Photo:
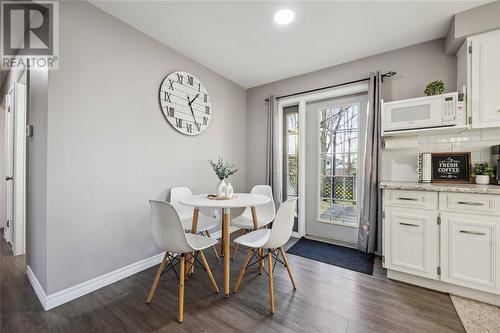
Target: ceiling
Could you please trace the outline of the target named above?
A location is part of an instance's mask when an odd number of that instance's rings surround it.
[[[90,1],[95,5],[157,40],[175,49],[245,88],[255,87],[266,83],[316,70],[445,36],[453,14],[485,3],[485,1],[374,1],[327,2],[245,1],[221,2],[201,1]],[[296,18],[290,25],[280,26],[274,23],[273,14],[280,8],[289,8],[295,10]]]

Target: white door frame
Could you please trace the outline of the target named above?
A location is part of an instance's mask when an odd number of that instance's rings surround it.
[[[278,145],[277,150],[279,158],[283,159],[283,107],[298,105],[299,131],[299,165],[298,198],[298,232],[293,232],[292,236],[297,237],[302,237],[306,235],[305,213],[306,205],[305,194],[306,186],[305,182],[306,174],[306,158],[305,154],[306,146],[306,111],[307,103],[338,97],[361,93],[368,91],[368,82],[356,83],[358,84],[347,85],[327,90],[280,99],[278,101]],[[283,168],[280,168],[279,173],[281,173],[280,177],[284,182]]]

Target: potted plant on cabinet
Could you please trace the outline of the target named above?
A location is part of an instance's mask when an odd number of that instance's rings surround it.
[[[485,185],[490,183],[490,179],[494,174],[494,169],[490,162],[478,162],[473,164],[472,174],[475,178],[475,180],[476,184],[480,184]]]

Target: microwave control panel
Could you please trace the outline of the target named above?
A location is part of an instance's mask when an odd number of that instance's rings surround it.
[[[443,100],[443,104],[442,125],[454,125],[459,123],[459,118],[463,118],[463,109],[461,115],[458,114],[457,105],[457,94],[452,94],[446,95],[445,93]]]

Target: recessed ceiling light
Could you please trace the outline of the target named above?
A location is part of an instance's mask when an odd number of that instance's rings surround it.
[[[281,25],[285,25],[290,23],[294,20],[295,16],[295,14],[292,10],[288,9],[283,9],[278,11],[277,11],[274,16],[274,21],[279,24]]]

